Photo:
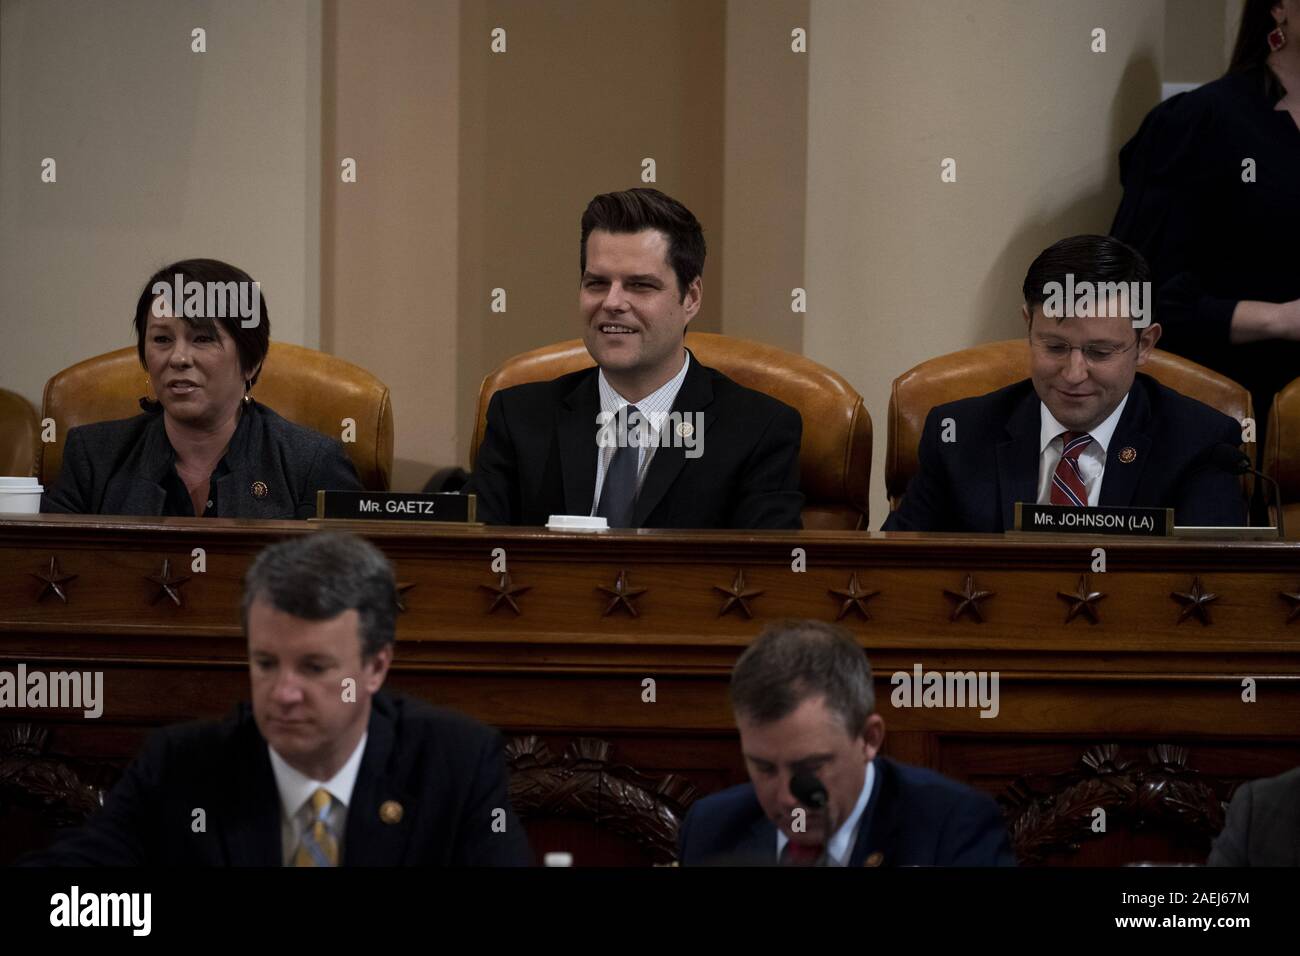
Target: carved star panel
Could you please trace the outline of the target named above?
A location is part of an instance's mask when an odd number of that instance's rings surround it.
[[[872,619],[866,605],[869,600],[881,593],[877,590],[867,590],[860,587],[857,573],[853,571],[845,589],[828,589],[829,594],[842,600],[841,606],[836,618],[837,621],[842,619],[852,611],[856,610],[866,622]]]
[[[78,578],[79,574],[67,574],[63,573],[58,563],[57,557],[52,556],[46,569],[40,573],[29,573],[44,584],[36,599],[36,603],[40,603],[48,596],[52,594],[65,604],[69,603],[65,585]]]
[[[752,618],[752,614],[747,601],[765,593],[762,589],[751,588],[747,587],[743,569],[737,571],[731,587],[727,588],[715,585],[713,590],[728,596],[718,613],[718,617],[724,616],[734,608],[739,608],[747,619]]]
[[[183,607],[183,601],[180,591],[181,586],[190,581],[192,577],[183,575],[173,577],[170,568],[170,559],[164,559],[159,573],[152,575],[145,575],[145,579],[159,587],[150,603],[156,604],[165,597],[171,600],[176,607]]]
[[[968,613],[979,623],[983,623],[983,618],[979,603],[995,596],[996,592],[976,589],[973,574],[966,574],[963,591],[944,590],[944,594],[956,602],[950,616],[950,622],[956,622],[964,613]]]
[[[622,607],[633,617],[639,617],[639,613],[633,602],[638,597],[646,592],[647,588],[634,588],[629,585],[628,573],[624,570],[620,570],[613,589],[600,585],[596,589],[612,597],[601,617],[610,615],[616,608]]]
[[[516,616],[523,614],[514,598],[530,590],[532,586],[514,584],[511,575],[507,572],[501,572],[497,584],[493,585],[478,585],[481,589],[491,592],[494,596],[486,613],[491,614],[500,606],[505,606],[512,610]]]

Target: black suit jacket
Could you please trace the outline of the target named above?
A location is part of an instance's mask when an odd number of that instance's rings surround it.
[[[123,865],[282,866],[281,805],[267,746],[246,703],[225,721],[182,724],[156,732],[106,799],[105,806],[84,825],[61,836],[48,850],[24,858],[22,864],[52,866]],[[509,804],[507,774],[499,734],[467,717],[384,691],[373,697],[366,744],[348,809],[341,866],[446,865],[525,865],[531,861],[526,837]],[[380,806],[394,800],[403,808],[400,822],[381,821]],[[206,832],[193,832],[194,809],[205,809]],[[493,831],[494,810],[505,810],[505,832]]]
[[[740,386],[716,370],[700,365],[693,355],[672,411],[703,414],[703,439],[700,456],[689,460],[683,447],[659,446],[650,462],[633,512],[633,526],[653,528],[800,528],[803,497],[799,490],[800,415],[795,409],[763,393]],[[547,382],[524,384],[496,392],[489,403],[486,433],[478,454],[476,470],[465,491],[478,494],[477,517],[488,524],[544,525],[551,514],[589,515],[592,511],[597,461],[598,369],[592,367]]]
[[[288,421],[267,407],[251,400],[245,407],[224,458],[231,471],[215,481],[217,517],[284,519],[315,517],[317,490],[363,490],[353,464],[338,441]],[[41,511],[57,513],[129,515],[162,515],[166,498],[163,481],[175,458],[165,433],[163,412],[153,412],[126,419],[79,426],[68,431],[60,475],[52,489],[43,496]],[[259,498],[252,493],[255,481],[266,484],[267,496]]]
[[[876,756],[873,792],[863,814],[849,861],[851,867],[864,866],[871,856],[873,866],[1008,866],[1016,864],[998,806],[991,797],[930,771]],[[763,813],[751,784],[744,784],[701,799],[690,808],[679,835],[679,860],[683,864],[775,865],[777,828]]]
[[[1014,527],[1014,503],[1037,501],[1040,451],[1040,401],[1029,379],[988,394],[935,407],[928,415],[919,445],[919,469],[907,488],[901,507],[886,519],[882,531],[1002,532]],[[1206,456],[1219,442],[1239,446],[1242,428],[1234,419],[1162,385],[1141,372],[1135,380],[1109,446],[1099,499],[1099,505],[1173,507],[1177,525],[1245,525],[1246,507],[1239,479],[1205,463]],[[956,442],[941,442],[944,418],[956,422]],[[1137,455],[1127,464],[1118,457],[1122,449],[1131,448]]]
[[[1235,792],[1228,809],[1224,830],[1214,841],[1208,861],[1209,866],[1300,866],[1300,767],[1275,777],[1243,783]]]

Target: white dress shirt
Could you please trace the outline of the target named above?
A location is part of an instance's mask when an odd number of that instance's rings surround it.
[[[641,486],[646,471],[655,451],[660,427],[664,425],[690,366],[690,353],[684,350],[684,360],[681,370],[665,384],[638,402],[629,402],[618,393],[607,380],[602,369],[598,374],[598,387],[602,412],[612,416],[628,405],[634,405],[645,420],[653,439],[638,449],[637,489]],[[595,516],[599,503],[605,477],[617,447],[608,446],[598,448],[595,490],[590,515]],[[611,428],[615,428],[615,423],[611,421]]]
[[[342,859],[347,812],[368,735],[365,732],[352,753],[337,773],[329,781],[316,781],[294,769],[268,744],[268,751],[281,803],[282,858],[285,865],[290,865],[311,816],[310,797],[319,788],[325,789],[334,797],[328,817],[327,827],[337,842],[340,862]]]
[[[1127,394],[1107,418],[1089,433],[1092,440],[1080,453],[1077,460],[1088,495],[1087,504],[1094,507],[1098,504],[1108,448],[1127,401]],[[1045,404],[1040,401],[1040,465],[1037,504],[1051,504],[1052,477],[1063,453],[1063,433],[1069,430],[1055,419]]]
[[[827,866],[845,867],[848,865],[856,841],[858,828],[869,801],[874,783],[874,762],[867,764],[864,782],[856,803],[846,820],[840,825],[828,846]],[[778,863],[789,839],[778,826],[776,850]]]

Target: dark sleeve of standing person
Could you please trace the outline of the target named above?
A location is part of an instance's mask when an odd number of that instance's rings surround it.
[[[1154,277],[1157,316],[1166,337],[1162,346],[1192,357],[1203,356],[1228,347],[1232,320],[1239,298],[1223,297],[1206,288],[1197,268],[1197,256],[1209,254],[1229,239],[1217,225],[1218,204],[1224,200],[1227,171],[1215,167],[1213,116],[1203,100],[1180,94],[1155,107],[1119,155],[1123,196],[1110,233],[1138,249],[1148,261]]]

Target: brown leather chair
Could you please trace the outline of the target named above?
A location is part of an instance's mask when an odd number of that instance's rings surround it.
[[[1029,356],[1027,339],[1014,339],[983,344],[969,349],[933,358],[905,372],[894,380],[889,407],[885,481],[892,511],[898,509],[908,483],[918,468],[917,448],[926,417],[934,406],[960,399],[982,395],[1029,377]],[[1156,349],[1141,370],[1162,384],[1206,404],[1240,421],[1254,414],[1249,391],[1228,378],[1174,354]],[[1242,482],[1249,495],[1250,482]]]
[[[773,396],[800,411],[803,422],[800,484],[806,500],[802,515],[805,528],[853,530],[867,526],[872,439],[872,423],[860,395],[840,375],[800,355],[760,343],[717,334],[692,332],[686,335],[686,344],[701,363],[716,369],[742,385]],[[515,385],[548,380],[595,364],[580,339],[572,339],[515,356],[487,376],[481,384],[471,459],[471,468],[485,434],[488,403],[495,391]]]
[[[1283,521],[1288,538],[1300,538],[1300,378],[1297,378],[1276,394],[1272,404],[1265,441],[1262,470],[1278,483],[1282,499]],[[1265,482],[1264,492],[1269,502],[1270,519],[1275,523],[1277,519],[1271,488]]]
[[[344,445],[366,489],[388,490],[393,460],[393,418],[389,388],[364,369],[325,353],[284,342],[272,342],[257,384],[251,395],[290,421],[338,439],[344,418],[352,418],[356,424],[356,441]],[[145,394],[147,375],[141,367],[134,345],[82,361],[56,374],[46,383],[42,416],[53,418],[57,425],[57,441],[43,446],[40,474],[46,488],[55,481],[61,466],[64,440],[70,428],[84,424],[130,417],[140,413],[139,398]]]
[[[39,424],[35,408],[22,395],[0,388],[0,476],[27,477],[35,475],[35,467],[40,453]]]

